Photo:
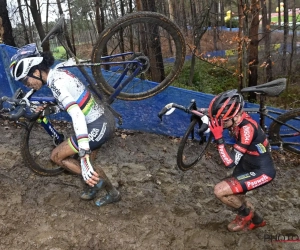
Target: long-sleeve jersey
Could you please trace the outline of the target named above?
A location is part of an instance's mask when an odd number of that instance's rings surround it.
[[[87,124],[88,124],[94,121],[98,118],[104,113],[104,109],[99,105],[97,103],[90,92],[86,88],[82,82],[71,73],[68,71],[54,68],[50,70],[48,76],[47,81],[47,85],[51,90],[58,103],[58,105],[62,110],[66,110],[72,119],[73,125],[79,148],[89,149],[89,144]]]
[[[242,161],[243,168],[249,170],[257,168],[260,168],[261,164],[266,162],[269,158],[271,162],[271,157],[268,149],[269,145],[268,141],[265,134],[259,124],[254,120],[247,114],[243,112],[242,118],[240,123],[234,127],[232,127],[230,131],[236,139],[236,143],[233,145],[233,149],[230,151],[226,148],[224,144],[218,145],[218,150],[222,160],[226,167],[233,167],[237,165]]]

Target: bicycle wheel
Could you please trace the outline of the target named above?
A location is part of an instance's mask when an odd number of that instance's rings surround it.
[[[120,62],[130,60],[137,60],[144,64],[143,71],[132,79],[129,84],[124,87],[116,98],[126,100],[141,100],[152,96],[158,93],[167,87],[177,76],[180,72],[184,63],[186,50],[184,38],[181,33],[180,29],[171,21],[161,14],[152,12],[136,12],[123,17],[104,30],[100,35],[94,47],[92,54],[92,63],[109,63],[109,65],[95,66],[92,67],[93,75],[97,82],[97,86],[106,93],[110,95],[114,92],[116,83],[124,71],[124,64],[112,64],[115,62]],[[130,70],[126,74],[121,83],[122,83],[132,75],[135,66],[131,66]],[[115,57],[114,55],[133,52],[135,54],[131,54]],[[104,60],[102,56],[108,56]]]
[[[275,121],[272,122],[269,128],[269,135],[271,143],[282,142],[283,148],[283,149],[293,153],[300,154],[300,132],[299,134],[300,126],[300,109],[296,109],[287,112],[277,117],[277,121],[278,120],[284,124],[281,124]],[[289,125],[295,128],[295,129],[289,127],[286,125]]]
[[[191,169],[203,156],[209,145],[212,140],[212,136],[209,134],[200,136],[198,131],[201,126],[202,122],[199,118],[193,118],[179,144],[177,155],[177,164],[179,168],[184,171]]]
[[[26,166],[27,166],[36,173],[40,175],[47,176],[57,175],[63,172],[64,168],[60,167],[50,160],[50,156],[53,149],[56,147],[53,141],[53,139],[40,124],[36,121],[29,123],[28,129],[23,130],[25,131],[22,137],[21,146],[21,151],[22,157]],[[64,122],[60,122],[55,124],[55,128],[65,135],[71,135],[73,130],[71,125]]]

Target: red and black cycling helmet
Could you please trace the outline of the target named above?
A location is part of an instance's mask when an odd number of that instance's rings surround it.
[[[210,118],[222,119],[224,121],[232,118],[237,115],[239,111],[243,108],[244,104],[244,100],[241,94],[240,95],[236,89],[232,90],[230,90],[222,93],[216,96],[211,102],[209,106],[208,113]]]

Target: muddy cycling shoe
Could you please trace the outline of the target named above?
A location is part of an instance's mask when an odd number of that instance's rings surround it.
[[[244,229],[247,230],[253,230],[259,227],[264,227],[266,225],[266,221],[264,220],[259,224],[254,224],[251,220],[251,223]]]
[[[228,225],[228,230],[232,232],[235,232],[243,230],[251,221],[254,215],[254,214],[253,210],[250,210],[249,214],[246,216],[237,215],[235,219]]]
[[[104,180],[100,180],[96,185],[93,186],[95,187],[90,187],[80,195],[81,199],[86,200],[90,200],[94,199],[99,190],[101,190],[104,186],[105,183]]]
[[[95,201],[96,206],[101,207],[99,206],[104,206],[104,205],[120,201],[121,200],[121,196],[119,192],[118,190],[116,195],[112,195],[108,194],[106,196]]]

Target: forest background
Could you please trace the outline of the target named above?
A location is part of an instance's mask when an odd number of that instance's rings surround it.
[[[183,72],[173,85],[198,91],[215,94],[230,88],[240,89],[247,86],[253,86],[282,77],[287,78],[287,89],[280,99],[268,100],[270,104],[286,109],[300,107],[298,71],[300,73],[299,46],[299,31],[300,19],[299,14],[300,0],[236,0],[125,0],[121,1],[115,0],[16,0],[12,1],[0,0],[0,42],[17,47],[34,42],[38,45],[52,27],[61,14],[65,14],[68,29],[67,42],[72,51],[80,58],[89,58],[90,54],[98,36],[105,27],[119,17],[135,11],[153,11],[161,13],[167,16],[179,26],[186,39],[188,60],[186,60]],[[42,47],[43,51],[52,50],[57,57],[64,58],[66,55],[57,42],[45,43]],[[229,49],[232,53],[224,58],[203,56],[209,52]],[[246,98],[252,101],[257,101],[254,93]]]

